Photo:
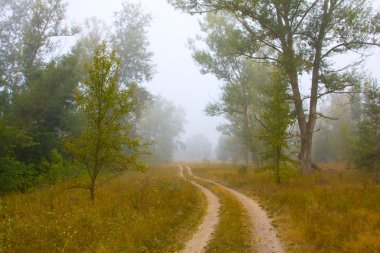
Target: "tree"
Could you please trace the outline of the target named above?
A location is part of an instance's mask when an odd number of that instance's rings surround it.
[[[52,149],[62,152],[61,136],[69,132],[80,131],[75,128],[81,128],[84,122],[78,118],[78,111],[76,113],[74,92],[81,77],[77,70],[78,66],[78,60],[76,56],[72,55],[67,55],[59,59],[53,60],[45,67],[41,68],[30,77],[28,82],[29,88],[17,94],[13,94],[12,114],[8,118],[9,124],[16,126],[26,132],[32,138],[36,145],[17,151],[22,155],[22,161],[35,164],[37,166],[45,159],[50,156]]]
[[[81,71],[83,78],[86,74],[85,66],[90,65],[94,56],[97,46],[103,42],[105,42],[107,37],[111,37],[110,30],[111,30],[104,22],[100,20],[95,17],[89,18],[91,19],[86,19],[84,24],[81,28],[80,36],[76,43],[72,49],[72,54],[77,56],[80,63],[78,67],[80,73]]]
[[[231,161],[235,163],[235,162],[244,161],[248,164],[248,151],[245,146],[243,146],[240,139],[239,139],[235,136],[230,136],[222,135],[219,139],[217,148],[216,152],[218,160],[224,162]]]
[[[327,99],[327,106],[321,107],[321,111],[329,117],[325,119],[321,119],[317,125],[318,130],[315,136],[313,144],[313,157],[318,162],[338,162],[353,163],[353,154],[352,150],[355,149],[355,140],[357,133],[357,126],[361,116],[354,112],[361,107],[359,99],[362,94],[354,92],[354,93],[346,95],[334,94]]]
[[[356,149],[354,153],[354,160],[357,167],[365,169],[376,172],[376,182],[380,184],[380,155],[379,157],[380,149],[380,131],[379,127],[380,123],[380,89],[375,83],[371,83],[367,88],[364,99],[362,111],[362,115],[358,125],[358,140],[356,144]]]
[[[150,151],[152,154],[150,161],[158,163],[165,163],[172,161],[174,153],[181,146],[180,137],[184,130],[185,113],[182,108],[159,96],[156,97],[143,114],[138,124],[138,132],[147,140],[151,142]]]
[[[287,138],[289,137],[288,128],[293,123],[289,101],[288,84],[283,77],[284,73],[279,70],[274,70],[272,76],[271,84],[263,88],[266,95],[263,102],[264,108],[265,108],[260,117],[260,122],[262,125],[262,130],[259,138],[267,145],[264,145],[264,158],[273,160],[277,183],[281,183],[280,172],[280,166],[282,161],[289,160],[285,154],[285,150],[288,146],[288,142]]]
[[[140,4],[134,4],[126,2],[122,2],[122,10],[116,13],[114,24],[115,30],[111,37],[110,41],[112,46],[118,53],[122,61],[121,74],[121,80],[124,85],[128,85],[130,83],[141,83],[144,81],[149,81],[152,79],[154,72],[154,67],[152,63],[152,59],[153,53],[148,50],[149,44],[147,37],[147,28],[150,24],[151,20],[151,15],[144,13]]]
[[[103,42],[107,43],[116,51],[118,56],[121,60],[120,75],[120,80],[123,86],[128,86],[134,84],[140,84],[143,82],[151,80],[155,72],[155,67],[152,63],[152,59],[153,53],[149,51],[149,42],[147,36],[147,30],[151,21],[151,16],[144,11],[140,4],[134,4],[123,1],[121,10],[115,13],[114,27],[107,27],[100,21],[95,18],[86,21],[82,36],[73,49],[73,54],[78,54],[81,61],[85,63],[91,60],[94,54],[94,50],[97,45]],[[150,93],[143,86],[136,86],[135,97],[139,102],[135,104],[133,118],[130,122],[137,122],[141,115],[145,106],[152,98]]]
[[[132,113],[132,107],[135,102],[133,98],[135,87],[134,85],[124,88],[119,84],[120,70],[120,61],[117,59],[115,51],[109,52],[106,45],[102,44],[97,49],[95,53],[92,65],[87,66],[88,76],[80,87],[77,102],[79,108],[83,110],[87,123],[84,133],[78,138],[69,140],[66,144],[69,151],[73,153],[84,165],[90,178],[90,185],[87,187],[90,191],[92,202],[95,198],[95,191],[97,178],[104,170],[113,171],[124,169],[135,164],[136,160],[140,153],[139,149],[141,146],[141,138],[131,136],[131,127],[125,119],[128,114]]]
[[[230,122],[218,128],[225,135],[236,136],[251,154],[252,160],[258,165],[260,164],[259,149],[260,142],[256,137],[257,130],[259,125],[255,118],[259,115],[262,107],[259,101],[259,88],[269,83],[269,68],[260,64],[255,63],[251,60],[240,56],[230,54],[225,42],[225,35],[224,31],[234,23],[232,19],[226,15],[218,15],[208,14],[205,20],[201,25],[203,31],[207,33],[207,37],[203,40],[210,50],[198,49],[192,44],[193,53],[193,57],[200,67],[203,74],[211,73],[224,83],[222,87],[222,94],[219,101],[211,103],[206,107],[206,112],[209,116],[222,115]]]
[[[77,32],[76,26],[71,29],[64,24],[66,5],[62,0],[34,0],[8,1],[2,0],[0,3],[3,9],[0,13],[0,69],[1,79],[0,84],[5,86],[11,90],[15,90],[17,86],[21,86],[25,84],[30,76],[36,69],[42,65],[45,56],[53,52],[56,48],[58,41],[56,38],[63,36],[71,36]]]
[[[351,68],[359,62],[350,63],[343,67],[335,65],[332,61],[332,57],[350,52],[358,53],[360,57],[365,57],[365,51],[374,46],[379,46],[379,24],[380,14],[376,14],[368,0],[291,0],[287,1],[271,0],[248,1],[212,0],[168,0],[175,7],[191,13],[219,12],[226,13],[234,18],[237,24],[232,25],[225,35],[226,46],[230,49],[229,53],[233,55],[246,56],[255,60],[278,64],[285,72],[286,78],[291,87],[293,102],[296,110],[301,142],[299,157],[302,172],[308,172],[312,171],[312,145],[316,122],[320,114],[317,109],[319,99],[326,94],[344,92],[347,87],[357,84],[360,80]],[[303,96],[300,87],[300,76],[306,73],[311,75],[311,81],[307,87],[308,93]],[[308,107],[303,106],[308,102]]]
[[[212,144],[208,138],[205,135],[201,134],[195,134],[188,138],[185,143],[185,149],[180,155],[181,159],[183,159],[187,161],[196,161],[207,160],[211,159],[212,151]]]

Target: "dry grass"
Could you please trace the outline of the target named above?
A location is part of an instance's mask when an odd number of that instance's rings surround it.
[[[374,176],[356,171],[338,170],[303,176],[291,171],[284,171],[284,181],[280,186],[274,182],[273,173],[266,171],[256,172],[250,171],[246,174],[239,174],[236,167],[229,165],[209,165],[205,166],[197,165],[193,167],[196,174],[219,181],[253,196],[257,196],[259,200],[275,219],[274,225],[278,227],[283,241],[287,244],[288,252],[311,253],[371,253],[380,252],[380,187],[372,182]]]
[[[50,190],[38,190],[25,194],[15,194],[1,197],[0,208],[0,252],[174,252],[182,247],[186,239],[190,236],[188,231],[195,230],[204,211],[205,201],[203,195],[190,184],[174,176],[177,171],[162,169],[153,169],[145,174],[129,172],[106,186],[98,189],[95,203],[91,204],[87,191],[79,190],[59,191],[63,185],[55,186],[53,201],[54,209],[51,209]]]

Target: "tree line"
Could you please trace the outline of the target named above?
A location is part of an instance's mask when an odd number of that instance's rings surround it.
[[[182,109],[163,98],[153,96],[140,84],[150,81],[155,73],[155,66],[152,61],[153,54],[149,49],[148,30],[152,17],[144,11],[141,5],[123,2],[119,11],[114,14],[113,23],[109,28],[103,21],[94,18],[88,19],[83,26],[68,26],[66,15],[67,3],[62,0],[25,0],[17,1],[1,0],[0,25],[0,193],[15,191],[23,192],[33,185],[45,185],[87,174],[90,180],[88,184],[77,186],[90,190],[93,200],[98,177],[103,174],[110,176],[127,169],[143,169],[146,161],[169,161],[178,146],[177,141],[183,129]],[[63,37],[75,36],[76,42],[67,53],[61,53]],[[151,128],[153,116],[161,116],[161,127]],[[151,158],[147,155],[151,153],[157,154]]]

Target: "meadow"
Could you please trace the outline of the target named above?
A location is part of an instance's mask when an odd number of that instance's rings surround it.
[[[176,177],[176,167],[151,168],[147,173],[127,172],[120,177],[97,189],[97,194],[95,202],[91,203],[88,192],[80,189],[66,189],[67,183],[58,184],[50,188],[33,189],[24,194],[11,194],[0,197],[0,252],[167,252],[174,252],[180,249],[196,228],[202,217],[206,203],[203,195],[188,182]]]
[[[274,226],[278,229],[282,241],[286,244],[288,252],[297,253],[321,253],[371,253],[380,252],[380,186],[375,184],[371,174],[354,170],[331,170],[318,172],[307,175],[301,175],[295,171],[290,169],[283,170],[282,175],[283,183],[277,184],[271,171],[263,170],[254,171],[251,167],[246,171],[240,166],[216,164],[199,165],[192,165],[194,173],[202,177],[209,178],[241,191],[259,201],[273,219]]]

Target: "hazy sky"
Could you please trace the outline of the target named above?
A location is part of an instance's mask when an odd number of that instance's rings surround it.
[[[191,53],[186,45],[188,38],[194,38],[196,34],[200,34],[198,20],[199,16],[191,16],[175,10],[167,2],[167,0],[131,0],[128,2],[141,2],[147,12],[151,13],[153,19],[149,34],[149,38],[151,45],[151,49],[154,53],[153,61],[157,66],[157,73],[153,81],[144,85],[154,94],[159,94],[181,106],[186,110],[186,115],[187,121],[185,138],[198,133],[202,133],[209,137],[213,144],[216,145],[219,134],[215,129],[218,124],[222,122],[222,118],[207,117],[204,113],[204,109],[207,103],[218,98],[220,91],[220,84],[216,79],[209,75],[205,76],[200,74],[198,69],[191,57]],[[114,12],[121,8],[121,4],[123,0],[69,0],[68,13],[69,20],[74,22],[79,25],[87,18],[94,16],[109,23],[111,23]],[[367,67],[374,77],[380,80],[379,61],[380,54],[378,50],[368,61]],[[375,0],[375,6],[380,7],[380,0]]]

